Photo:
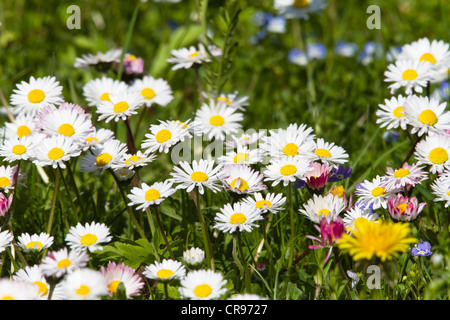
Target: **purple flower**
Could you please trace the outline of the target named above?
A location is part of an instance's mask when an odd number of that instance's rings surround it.
[[[429,256],[433,253],[431,250],[431,246],[429,242],[425,241],[415,245],[412,249],[411,252],[413,256]]]
[[[0,217],[3,217],[8,211],[12,203],[12,199],[13,197],[12,193],[7,199],[6,196],[2,193],[0,193]]]
[[[337,182],[350,177],[352,173],[352,169],[351,167],[347,167],[339,164],[336,168],[331,171],[328,180],[328,182]]]

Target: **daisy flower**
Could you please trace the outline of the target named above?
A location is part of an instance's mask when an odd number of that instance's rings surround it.
[[[262,162],[263,158],[263,154],[262,150],[258,149],[250,149],[246,146],[238,145],[236,151],[231,151],[226,153],[226,155],[218,157],[218,162],[222,164],[231,164],[248,165],[257,163]]]
[[[355,221],[355,229],[351,230],[351,234],[343,234],[342,238],[338,241],[338,247],[345,253],[349,253],[352,257],[354,261],[363,260],[370,260],[374,257],[380,258],[382,262],[389,260],[401,253],[407,252],[411,243],[417,242],[417,240],[411,236],[411,228],[409,223],[383,221],[383,220],[376,222],[363,219]]]
[[[142,96],[144,104],[148,107],[154,104],[164,107],[168,105],[173,99],[173,93],[171,88],[167,81],[163,79],[156,79],[150,76],[146,75],[141,79],[136,79],[132,85],[131,89],[137,92]]]
[[[274,0],[274,8],[279,12],[277,13],[281,15],[288,19],[303,19],[308,20],[311,13],[315,13],[321,11],[326,5],[325,0]]]
[[[137,274],[133,268],[127,266],[123,263],[117,264],[114,262],[109,262],[106,268],[103,266],[101,266],[101,272],[105,280],[108,287],[108,292],[110,296],[117,292],[118,287],[121,282],[124,285],[127,298],[130,299],[134,296],[139,295],[141,290],[144,286],[144,282],[142,278]]]
[[[263,130],[262,130],[258,132],[248,133],[244,133],[238,136],[234,135],[231,136],[232,140],[230,141],[225,141],[225,145],[232,148],[250,146],[254,145],[256,147],[257,142],[267,133]]]
[[[310,160],[315,161],[320,161],[330,166],[335,166],[339,164],[342,164],[348,161],[348,155],[342,147],[338,146],[333,143],[326,142],[321,138],[317,138],[316,145],[313,151],[315,156]]]
[[[103,296],[108,295],[108,289],[106,281],[104,277],[100,271],[96,271],[88,268],[82,268],[80,269],[75,269],[72,273],[68,273],[62,281],[63,289],[64,294],[67,300],[99,300]]]
[[[12,123],[8,122],[4,122],[4,128],[0,129],[0,136],[1,140],[6,139],[19,139],[25,137],[31,137],[35,138],[40,135],[40,130],[37,129],[34,122],[34,115],[23,114],[19,114]]]
[[[181,141],[184,141],[185,138],[190,135],[188,128],[183,123],[179,122],[171,121],[173,122],[160,122],[160,124],[150,126],[150,133],[145,134],[146,139],[142,140],[141,147],[147,149],[147,152],[161,152],[168,153],[171,147]]]
[[[115,169],[118,168],[123,167],[123,158],[127,151],[127,145],[116,139],[112,139],[107,141],[100,145],[97,145],[92,148],[90,153],[88,153],[81,158],[80,162],[81,172],[93,172],[102,173],[106,170],[111,168]]]
[[[304,178],[306,180],[299,180],[296,186],[301,186],[303,184],[308,187],[308,189],[313,191],[319,190],[319,191],[324,189],[328,182],[330,172],[333,168],[329,166],[325,163],[323,164],[316,162],[312,162],[309,166],[313,168],[310,172],[305,173]]]
[[[430,63],[433,71],[433,81],[437,82],[444,77],[447,78],[447,75],[446,75],[450,60],[450,53],[449,44],[441,40],[431,40],[427,38],[422,38],[409,44],[404,45],[398,58],[399,59],[407,59],[420,62],[425,61]]]
[[[390,196],[399,190],[386,190],[386,188],[382,186],[383,179],[378,175],[371,181],[366,180],[356,186],[355,194],[359,199],[360,202],[366,206],[372,206],[374,210],[381,208],[387,209],[387,200]]]
[[[41,300],[41,295],[39,292],[39,288],[35,285],[31,283],[23,281],[18,281],[7,278],[2,278],[4,279],[0,279],[0,300]]]
[[[40,265],[35,265],[31,267],[26,265],[24,269],[18,270],[12,277],[14,281],[22,281],[33,284],[38,288],[38,292],[42,299],[48,299],[48,295],[50,290],[50,286],[48,282],[47,282],[43,273]]]
[[[205,256],[205,251],[200,248],[196,247],[192,247],[191,249],[183,251],[183,260],[188,264],[193,266],[199,264],[204,260]]]
[[[27,233],[22,233],[18,238],[18,245],[25,251],[41,251],[48,248],[53,244],[54,238],[54,237],[44,232],[42,232],[38,235],[39,234],[32,234],[31,236]]]
[[[154,205],[160,205],[165,199],[169,197],[177,191],[176,189],[172,188],[172,182],[169,181],[157,182],[150,186],[145,183],[141,183],[141,188],[134,187],[130,190],[131,194],[126,196],[132,201],[128,203],[128,206],[137,206],[136,210],[141,210],[145,211],[149,206]]]
[[[223,103],[217,103],[211,99],[209,104],[204,103],[200,109],[196,113],[194,122],[201,128],[204,135],[210,140],[214,139],[221,140],[225,140],[226,135],[236,134],[242,126],[240,122],[243,120],[243,114],[238,112],[234,108],[229,108]]]
[[[433,201],[436,202],[444,201],[445,203],[445,208],[449,207],[450,205],[450,177],[445,175],[442,175],[435,179],[431,186],[432,192],[436,197]]]
[[[284,197],[282,193],[274,194],[276,193],[269,193],[265,196],[261,193],[255,193],[250,197],[246,197],[243,201],[258,209],[263,213],[269,212],[275,214],[284,209],[282,206],[286,203],[286,197]]]
[[[264,190],[268,187],[263,184],[264,175],[260,174],[259,172],[254,170],[249,166],[237,164],[227,165],[223,166],[220,176],[224,177],[221,181],[224,185],[225,189],[239,194],[254,193]]]
[[[379,104],[379,109],[375,112],[378,118],[376,122],[381,128],[386,127],[387,130],[395,129],[396,128],[401,127],[402,130],[406,130],[407,128],[408,121],[404,111],[404,105],[407,98],[401,95],[397,96],[398,97],[393,97],[389,100],[385,98],[385,104]]]
[[[321,218],[325,217],[329,220],[333,220],[337,216],[344,210],[345,206],[343,199],[333,195],[334,194],[328,194],[325,196],[313,194],[313,198],[309,199],[307,203],[303,207],[299,209],[299,212],[304,215],[310,220],[315,223],[319,223]]]
[[[42,260],[41,267],[43,274],[47,276],[53,276],[59,278],[66,274],[78,269],[86,266],[90,258],[87,252],[83,250],[72,250],[70,251],[65,247],[57,251],[52,251],[48,252],[46,257]]]
[[[222,103],[226,104],[229,108],[231,108],[243,111],[245,110],[245,106],[249,105],[248,101],[249,97],[245,96],[239,97],[238,95],[238,91],[234,91],[233,93],[220,93],[217,97],[217,94],[214,90],[211,94],[211,96],[207,93],[203,92],[203,96],[207,99],[211,99],[212,98],[216,100],[216,103]]]
[[[272,159],[300,156],[314,157],[313,153],[315,146],[313,139],[314,138],[313,129],[303,124],[299,126],[296,124],[290,124],[287,129],[269,130],[269,136],[262,136],[260,146],[264,150],[265,150],[268,156]]]
[[[395,195],[388,199],[387,208],[392,219],[399,221],[411,221],[415,220],[420,212],[424,209],[427,204],[427,202],[419,203],[416,197],[409,198],[400,194]]]
[[[364,219],[368,221],[377,221],[379,217],[377,213],[373,212],[373,214],[370,210],[362,208],[362,207],[355,205],[355,206],[346,211],[344,211],[343,221],[345,226],[347,230],[353,230],[355,227],[355,221]]]
[[[41,167],[46,166],[51,166],[55,169],[59,167],[65,169],[66,167],[65,162],[69,161],[71,158],[79,156],[81,153],[79,146],[73,139],[60,135],[56,136],[52,136],[45,138],[40,141],[39,145],[33,148],[32,151],[34,160],[32,162]]]
[[[15,114],[21,114],[33,116],[37,114],[42,108],[48,105],[57,105],[63,102],[62,92],[63,88],[59,84],[55,77],[48,76],[41,78],[35,78],[31,76],[28,82],[23,81],[19,84],[16,85],[17,88],[13,90],[10,103],[13,107],[11,111]]]
[[[220,298],[221,296],[225,294],[227,290],[224,286],[227,282],[223,277],[221,273],[216,272],[212,270],[195,270],[189,272],[181,281],[180,286],[178,289],[183,299],[198,300],[211,300]]]
[[[122,53],[122,49],[112,49],[104,53],[99,51],[95,54],[83,54],[75,59],[74,66],[76,68],[87,68],[92,66],[96,66],[102,64],[107,64],[120,62],[120,60]]]
[[[259,227],[255,222],[263,219],[260,210],[250,204],[242,202],[237,202],[232,205],[231,204],[227,204],[217,213],[215,219],[214,217],[215,223],[214,228],[224,232],[232,233],[236,231],[242,232],[244,231],[251,232],[253,229],[253,227]]]
[[[406,161],[402,167],[394,170],[393,168],[389,167],[387,168],[387,172],[383,179],[382,186],[387,190],[397,190],[406,187],[412,187],[420,183],[427,178],[426,172],[423,171],[421,167],[416,164],[409,165]]]
[[[88,105],[93,107],[98,105],[105,101],[110,101],[110,95],[114,93],[115,94],[120,94],[127,91],[128,87],[126,83],[118,80],[103,76],[102,78],[99,78],[88,81],[83,87],[83,95]]]
[[[187,69],[191,68],[195,64],[199,65],[206,62],[210,62],[211,60],[209,57],[209,55],[203,45],[204,44],[199,43],[198,49],[192,45],[188,48],[174,49],[171,52],[171,57],[166,60],[173,65],[171,70],[177,70],[182,68]],[[214,46],[209,46],[208,49],[212,56],[217,57],[222,55],[222,51]]]
[[[42,128],[42,132],[49,136],[63,136],[71,138],[77,143],[83,145],[87,143],[86,139],[91,136],[95,131],[91,120],[81,107],[77,105],[67,103],[63,103],[59,108],[53,107],[48,107],[42,111],[38,116],[41,119],[38,128]]]
[[[136,56],[132,54],[126,53],[124,57],[123,66],[123,71],[125,75],[139,76],[143,74],[144,72],[144,59],[140,57],[136,57]],[[119,63],[116,63],[116,69],[118,69],[120,65]]]
[[[4,161],[11,162],[22,160],[27,160],[31,157],[30,152],[36,144],[35,143],[36,139],[26,136],[21,138],[17,139],[16,138],[4,140],[2,145],[0,147],[0,157],[4,157]]]
[[[115,92],[109,95],[110,100],[108,101],[106,100],[101,102],[97,107],[96,111],[98,115],[98,119],[99,121],[103,120],[107,123],[113,120],[117,122],[121,119],[121,120],[125,120],[133,114],[137,114],[137,110],[143,103],[143,98],[139,93],[130,89],[123,92]]]
[[[413,95],[408,97],[404,104],[405,108],[404,111],[409,123],[412,127],[411,134],[417,133],[419,137],[429,132],[438,133],[450,129],[450,112],[445,110],[446,106],[446,102],[439,104],[439,101],[431,98]]]
[[[131,155],[132,154],[125,154],[123,160],[123,166],[131,170],[135,168],[146,166],[147,164],[152,162],[157,157],[155,154],[151,154],[147,152],[143,153],[139,150],[135,154]]]
[[[17,165],[12,167],[8,165],[9,166],[0,166],[0,190],[4,191],[5,193],[9,193],[9,191],[14,189],[17,182],[19,182],[25,179],[25,177],[22,173],[22,170],[19,169]],[[19,172],[16,171],[19,170]]]
[[[425,137],[425,139],[420,141],[417,145],[414,154],[418,165],[422,164],[428,166],[431,173],[441,173],[450,167],[449,157],[450,151],[450,136],[446,134],[437,134]]]
[[[308,159],[300,156],[296,156],[294,157],[290,156],[275,160],[267,166],[264,172],[266,182],[267,181],[273,181],[272,186],[275,186],[282,182],[284,186],[287,186],[290,182],[294,182],[298,179],[302,179],[306,173],[312,170],[313,168],[309,166],[310,163]]]
[[[186,270],[182,263],[178,261],[169,259],[163,259],[162,263],[157,261],[153,264],[145,267],[145,269],[142,274],[150,279],[161,281],[165,281],[178,280],[183,278],[186,274]]]
[[[114,132],[111,130],[102,128],[98,129],[94,128],[94,132],[86,137],[86,146],[82,149],[85,151],[89,149],[91,147],[101,145],[110,140],[114,140]]]
[[[97,250],[102,250],[101,244],[109,242],[113,237],[109,235],[110,233],[109,228],[105,224],[101,223],[91,222],[91,224],[87,223],[84,226],[80,223],[70,228],[68,233],[65,238],[66,241],[72,250],[80,249],[84,250],[88,249],[91,253]]]
[[[392,95],[394,93],[400,88],[404,86],[406,95],[411,95],[414,91],[418,93],[423,93],[423,87],[427,86],[427,82],[431,79],[430,76],[431,64],[427,62],[423,62],[407,60],[397,60],[395,63],[388,66],[388,71],[385,71],[385,82],[394,82],[389,86]]]
[[[5,251],[6,247],[7,247],[11,244],[14,239],[13,235],[11,234],[9,230],[5,230],[0,232],[0,253],[4,251]]]
[[[121,181],[127,181],[131,179],[134,176],[135,172],[134,170],[131,170],[125,167],[117,169],[114,170],[114,172],[115,176]]]
[[[188,162],[184,161],[179,162],[179,167],[175,166],[173,170],[176,171],[171,173],[172,179],[169,179],[174,183],[181,183],[175,187],[178,189],[186,189],[186,192],[191,192],[197,186],[200,194],[204,194],[204,187],[211,189],[214,193],[222,189],[221,188],[218,172],[221,168],[220,164],[214,168],[215,163],[213,160],[209,161],[209,160],[200,159],[199,161],[193,160],[191,167]]]

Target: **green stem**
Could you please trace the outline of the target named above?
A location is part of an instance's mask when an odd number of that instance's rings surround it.
[[[64,188],[67,194],[67,196],[70,200],[70,205],[73,211],[76,221],[79,222],[78,209],[78,207],[77,206],[73,204],[72,198],[70,195],[68,186],[63,174],[62,170],[59,166],[58,170],[59,169],[62,182],[63,182]],[[69,167],[69,166],[70,165],[66,166]],[[60,201],[61,203],[63,202],[61,201]],[[60,196],[61,198],[61,195]]]
[[[154,206],[154,208],[158,225],[161,233],[164,240],[171,259],[176,260],[170,245],[170,243],[167,238],[166,235],[161,219],[158,206]]]
[[[127,136],[128,148],[132,155],[135,155],[137,150],[136,148],[134,139],[128,118],[127,117],[125,121]]]
[[[84,203],[81,197],[79,190],[75,181],[74,175],[71,167],[70,163],[66,166],[69,174],[68,174],[70,181],[70,182],[75,193],[77,199],[79,203],[79,205],[83,211],[84,212],[86,212],[86,207],[85,209]],[[74,214],[78,222],[79,220],[78,214],[79,210],[78,209],[77,212]]]
[[[128,199],[125,194],[119,180],[117,178],[112,170],[113,169],[108,169],[111,174],[113,177],[118,187],[123,200],[129,214],[129,217],[137,230],[141,237],[148,241],[147,237],[146,237],[145,233],[134,215],[132,208],[128,205]]]
[[[156,248],[159,247],[154,243],[158,240],[156,239],[157,235],[156,230],[153,218],[149,207],[146,208],[147,218],[149,222],[152,239],[151,245],[155,253],[157,260],[160,261],[160,258],[158,252]]]
[[[213,258],[211,243],[205,219],[201,209],[201,202],[200,195],[197,187],[196,190],[196,196],[197,214],[201,224],[202,228],[203,242],[204,240],[205,250],[206,256],[209,268],[215,271],[214,256]]]
[[[292,266],[294,254],[294,248],[295,228],[295,218],[293,209],[292,190],[292,184],[291,182],[289,183],[288,192],[289,211],[290,217],[290,226],[291,230],[290,237],[290,248],[288,264],[288,273],[290,273],[290,270]]]
[[[240,259],[242,262],[242,266],[243,270],[246,289],[247,293],[252,293],[251,288],[251,280],[248,265],[246,261],[242,247],[242,236],[240,232],[236,235],[237,237],[238,244],[238,249],[240,257]]]
[[[47,233],[50,234],[51,234],[52,226],[53,223],[56,206],[57,195],[58,195],[59,190],[59,186],[61,175],[59,170],[57,170],[56,173],[54,187],[52,200],[51,205],[50,214],[47,226]]]
[[[12,202],[10,208],[10,218],[9,216],[10,227],[12,227],[11,220],[12,222],[14,212],[15,210],[16,200],[18,185],[19,185],[18,183],[20,170],[21,160],[18,160],[17,165],[17,170],[14,179],[15,186],[14,187],[13,197]],[[12,228],[10,230],[12,233]]]

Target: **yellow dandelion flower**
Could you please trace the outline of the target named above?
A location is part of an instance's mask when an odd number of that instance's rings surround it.
[[[351,229],[352,235],[346,234],[338,241],[338,246],[342,251],[350,254],[353,258],[353,260],[370,259],[375,256],[381,259],[382,262],[389,260],[399,253],[406,252],[409,248],[411,243],[417,242],[417,239],[412,237],[410,225],[406,223],[396,223],[389,221],[381,221],[377,222],[364,219],[357,219],[354,224],[356,229]]]

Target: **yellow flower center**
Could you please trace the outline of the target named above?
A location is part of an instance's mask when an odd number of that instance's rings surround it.
[[[334,196],[338,196],[338,198],[343,198],[345,191],[345,190],[343,186],[337,186],[330,190],[330,191]]]
[[[15,145],[14,147],[13,145],[12,152],[17,155],[21,155],[25,153],[26,151],[26,147],[23,145]]]
[[[191,173],[191,179],[197,182],[202,182],[208,180],[208,175],[203,172],[199,171],[198,171]]]
[[[331,154],[328,150],[320,148],[319,148],[315,150],[315,154],[320,157],[323,157],[327,158],[331,156]]]
[[[438,164],[438,165],[442,164],[447,161],[449,159],[447,151],[444,148],[438,147],[430,151],[429,156],[428,156],[430,161],[434,164]]]
[[[209,119],[211,125],[218,126],[222,126],[224,124],[225,120],[222,116],[218,115],[215,115],[211,117],[210,120]]]
[[[155,95],[156,95],[154,90],[150,88],[145,88],[141,90],[141,95],[146,99],[151,99],[155,97]]]
[[[405,176],[409,175],[410,171],[410,170],[402,168],[397,170],[394,173],[394,177],[399,178],[405,177]]]
[[[137,161],[144,159],[141,157],[136,155],[132,155],[129,159],[125,160],[125,164],[127,165],[131,165],[131,163],[134,163],[139,162]]]
[[[117,289],[121,282],[120,280],[114,280],[116,281],[112,281],[108,286],[109,290],[113,293],[117,292]]]
[[[287,143],[283,149],[283,152],[288,156],[294,156],[298,154],[298,146],[296,144],[292,143]]]
[[[108,164],[112,159],[112,156],[108,153],[103,153],[96,157],[96,165],[99,166],[104,166]]]
[[[145,196],[145,200],[150,202],[160,198],[160,192],[156,189],[153,188],[146,191]]]
[[[43,244],[41,242],[37,241],[33,241],[29,242],[26,246],[27,249],[35,249],[37,247],[38,251],[39,250],[43,247]]]
[[[238,153],[234,156],[233,160],[235,164],[236,163],[242,162],[247,160],[248,156],[248,154],[246,153]]]
[[[404,204],[401,204],[396,207],[402,214],[405,213],[406,209],[408,205],[406,203],[402,203]]]
[[[63,259],[59,261],[58,262],[57,267],[60,269],[66,268],[70,266],[72,264],[70,260],[68,258],[64,258],[66,259]]]
[[[166,129],[162,129],[155,136],[158,143],[162,143],[170,139],[171,137],[172,136],[170,131]]]
[[[194,290],[194,294],[198,297],[204,298],[210,295],[212,291],[212,288],[207,284],[203,284],[196,286]]]
[[[28,126],[22,125],[17,128],[17,133],[18,137],[22,137],[27,136],[31,133],[31,131]]]
[[[320,215],[327,216],[330,212],[330,210],[325,208],[324,208],[318,211],[318,213],[319,217]]]
[[[421,113],[418,118],[420,122],[424,124],[431,125],[431,126],[437,123],[437,117],[435,113],[431,110],[427,109],[429,110],[425,110],[422,112]]]
[[[103,101],[111,101],[109,95],[109,94],[110,93],[106,92],[104,93],[100,96],[100,100]]]
[[[121,113],[126,111],[129,107],[128,103],[124,101],[123,101],[116,103],[114,106],[114,112],[117,113]]]
[[[265,200],[258,200],[260,201],[256,201],[256,208],[262,209],[266,207],[266,208],[270,208],[272,205],[273,204],[269,201]]]
[[[403,117],[405,116],[404,111],[402,106],[397,106],[399,107],[395,108],[393,112],[394,116],[398,118]]]
[[[402,79],[408,81],[410,81],[416,79],[418,75],[416,71],[412,69],[406,69],[402,74]]]
[[[91,138],[86,138],[86,141],[89,143],[93,141],[96,142],[98,142],[98,138],[94,137],[89,137]]]
[[[230,184],[231,188],[235,189],[236,187],[241,191],[247,190],[249,189],[249,185],[248,185],[247,181],[241,178],[240,178],[240,182],[239,186],[236,186],[237,181],[239,178],[235,178]]]
[[[378,197],[384,194],[385,193],[385,189],[382,187],[375,187],[371,192],[372,196],[377,197]]]
[[[426,53],[424,54],[420,57],[420,61],[426,61],[432,63],[436,63],[436,59],[435,59],[434,55],[433,55],[430,53]]]
[[[9,186],[11,183],[10,179],[9,179],[6,177],[0,177],[0,188],[4,188]]]
[[[90,288],[89,287],[85,285],[82,285],[76,289],[76,293],[81,296],[85,296],[89,294],[90,290]]]
[[[64,152],[61,148],[55,147],[51,149],[48,154],[49,159],[53,160],[57,160],[63,157],[64,156]]]
[[[161,269],[156,273],[157,277],[158,277],[162,279],[166,279],[172,276],[175,273],[171,270],[167,269]]]
[[[235,224],[237,223],[242,224],[247,220],[244,214],[242,213],[234,213],[230,218],[230,223]]]
[[[287,176],[295,174],[297,171],[297,170],[296,166],[289,164],[287,165],[285,165],[280,168],[280,173],[285,176]]]
[[[43,101],[45,97],[45,92],[39,89],[32,89],[28,94],[28,98],[29,102],[34,103],[39,103]]]
[[[97,242],[97,238],[98,239],[96,235],[88,233],[88,234],[83,235],[80,239],[80,243],[83,245],[89,246]]]
[[[199,52],[195,52],[191,54],[189,54],[189,57],[193,59],[199,55]]]
[[[221,101],[225,102],[229,105],[233,102],[231,101],[226,97],[219,97],[218,96],[217,101]]]
[[[309,7],[310,3],[308,0],[295,0],[293,4],[291,5],[295,8],[300,9],[304,9],[308,7]]]
[[[42,282],[40,281],[36,281],[32,283],[35,284],[39,289],[38,293],[43,294],[41,295],[46,295],[48,293],[48,289],[46,285]]]
[[[134,55],[130,54],[129,56],[128,54],[126,59],[132,60],[133,62],[137,60],[137,57]]]
[[[7,296],[3,296],[0,300],[14,300],[16,299],[12,296],[6,295]]]
[[[61,135],[68,136],[72,136],[75,132],[75,131],[74,127],[70,124],[66,123],[67,124],[63,124],[59,127],[58,131]]]

